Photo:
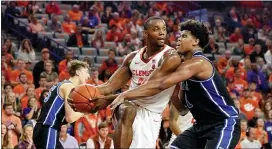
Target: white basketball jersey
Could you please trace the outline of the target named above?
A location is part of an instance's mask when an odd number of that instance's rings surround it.
[[[157,68],[158,68],[159,62],[161,59],[164,53],[170,49],[173,49],[169,46],[165,45],[164,49],[147,60],[143,60],[143,58],[142,57],[145,51],[146,47],[140,49],[133,59],[130,65],[130,69],[132,74],[131,84],[130,85],[130,89],[136,88],[140,85],[144,84],[148,79],[151,73]],[[143,107],[153,112],[160,113],[162,113],[164,109],[169,101],[172,94],[174,90],[174,86],[172,87],[167,89],[153,96],[133,101],[135,103],[142,107]]]

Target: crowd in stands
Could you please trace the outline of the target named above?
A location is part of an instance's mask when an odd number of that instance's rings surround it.
[[[76,58],[75,51],[68,48],[65,52],[64,59],[58,63],[52,55],[52,49],[47,47],[40,48],[36,43],[37,35],[42,32],[50,32],[55,35],[64,33],[66,47],[95,48],[95,55],[84,55],[82,61],[89,63],[91,78],[86,82],[95,85],[99,85],[107,81],[120,65],[119,57],[124,57],[129,53],[139,49],[145,44],[143,38],[143,23],[149,16],[160,16],[166,21],[168,34],[166,40],[167,45],[175,47],[177,38],[180,32],[180,23],[187,19],[195,19],[186,17],[186,11],[174,10],[169,2],[149,2],[145,1],[129,2],[105,2],[97,1],[93,2],[85,1],[71,5],[53,1],[49,2],[19,1],[11,1],[1,3],[6,6],[3,15],[8,22],[14,21],[7,17],[8,13],[17,18],[27,18],[28,22],[26,30],[29,34],[36,35],[36,39],[24,39],[17,44],[8,38],[2,39],[1,46],[1,75],[2,135],[2,148],[35,148],[32,138],[33,129],[39,116],[43,101],[52,86],[70,77],[67,71],[67,63]],[[272,142],[272,14],[272,5],[269,3],[261,8],[231,8],[219,15],[215,15],[204,23],[210,31],[210,41],[203,52],[211,59],[224,80],[230,94],[240,112],[241,124],[241,135],[239,143],[236,148],[262,147],[271,148]],[[103,146],[108,149],[113,147],[111,136],[114,132],[114,128],[111,122],[112,111],[108,108],[95,113],[86,115],[72,124],[62,126],[60,134],[60,141],[64,147],[75,148],[83,144],[89,148],[99,148]],[[162,130],[157,141],[156,148],[160,149],[166,146],[172,133],[169,127],[169,105],[162,115],[163,119],[161,128]],[[101,55],[108,56],[96,65],[99,61],[98,57],[94,60],[90,58]],[[122,92],[129,88],[129,83],[118,91]],[[110,49],[106,43],[114,43]]]

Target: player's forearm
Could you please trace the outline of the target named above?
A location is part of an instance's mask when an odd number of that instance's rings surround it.
[[[65,99],[67,101],[64,101],[65,113],[66,121],[69,123],[71,123],[75,121],[81,117],[83,116],[83,114],[78,112],[75,112],[68,103],[69,102]]]
[[[169,126],[172,132],[177,136],[181,134],[182,132],[179,128],[177,124],[177,121],[170,121],[169,124]]]
[[[141,98],[152,96],[156,94],[157,94],[163,90],[165,89],[161,88],[160,82],[163,80],[159,79],[156,79],[158,80],[154,80],[147,82],[147,83],[140,86],[131,90],[129,90],[123,93],[125,101],[126,100],[135,100]]]

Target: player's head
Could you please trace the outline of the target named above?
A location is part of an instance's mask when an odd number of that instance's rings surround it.
[[[144,38],[146,39],[147,43],[149,43],[158,47],[163,47],[164,45],[167,32],[166,29],[166,24],[164,20],[162,18],[153,16],[147,19],[144,24]]]
[[[98,132],[100,137],[102,138],[106,138],[108,135],[108,126],[106,122],[103,122],[99,124],[98,129],[99,129]]]
[[[209,32],[205,25],[202,23],[198,21],[194,20],[190,20],[183,22],[181,25],[181,33],[179,38],[178,39],[177,46],[176,48],[180,54],[185,53],[196,49],[199,48],[203,49],[208,43],[209,41]]]
[[[90,77],[89,72],[89,65],[85,62],[84,62],[77,60],[73,60],[68,63],[68,71],[71,77],[78,77],[80,82],[79,82],[80,84],[85,83],[88,78]]]

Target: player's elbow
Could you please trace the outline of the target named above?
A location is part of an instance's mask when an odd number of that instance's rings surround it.
[[[161,78],[158,82],[157,80],[157,88],[161,91],[162,91],[169,88],[170,87],[171,87],[169,83],[169,82],[166,81],[162,79]]]
[[[68,116],[65,118],[68,123],[73,123],[74,121],[72,117],[73,116]]]

